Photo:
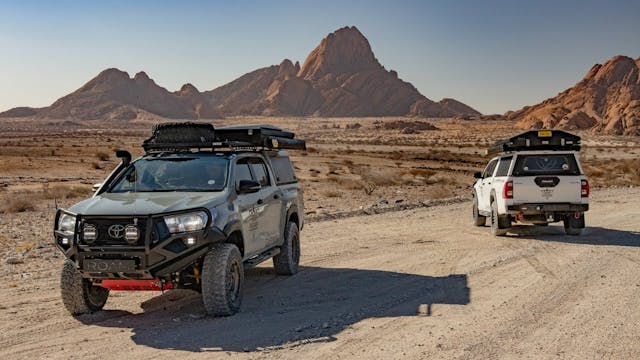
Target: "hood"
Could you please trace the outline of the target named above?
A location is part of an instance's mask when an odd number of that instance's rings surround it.
[[[74,213],[85,215],[146,215],[157,214],[174,211],[178,211],[201,207],[210,209],[224,201],[226,192],[139,192],[137,193],[106,193],[84,200],[72,206],[68,210]]]

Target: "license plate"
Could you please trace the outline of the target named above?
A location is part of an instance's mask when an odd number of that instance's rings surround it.
[[[134,272],[136,265],[134,260],[101,259],[88,259],[83,261],[83,270],[91,272]]]
[[[552,137],[552,131],[548,130],[540,130],[542,131],[538,131],[538,137]]]

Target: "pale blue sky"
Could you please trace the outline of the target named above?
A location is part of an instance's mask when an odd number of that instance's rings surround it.
[[[453,97],[485,113],[499,113],[536,103],[561,91],[579,81],[594,63],[602,62],[617,54],[640,57],[640,1],[444,1],[310,1],[287,1],[3,1],[0,6],[0,111],[17,106],[45,106],[74,90],[106,68],[116,67],[133,74],[143,70],[160,85],[174,92],[184,83],[191,82],[200,90],[210,90],[257,68],[279,63],[284,58],[302,62],[325,35],[343,26],[354,25],[368,38],[379,61],[388,69],[396,70],[401,78],[412,83],[427,97],[437,101],[444,97]]]

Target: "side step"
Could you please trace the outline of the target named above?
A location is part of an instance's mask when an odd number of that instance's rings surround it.
[[[244,269],[249,269],[253,268],[264,261],[267,260],[280,253],[280,249],[279,247],[275,247],[264,252],[245,261],[244,264]]]

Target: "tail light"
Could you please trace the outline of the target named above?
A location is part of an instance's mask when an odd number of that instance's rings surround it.
[[[503,189],[503,198],[506,199],[513,199],[513,181],[511,180],[509,180],[505,182]]]
[[[589,197],[590,191],[590,186],[588,181],[584,179],[582,180],[581,181],[581,197]]]

